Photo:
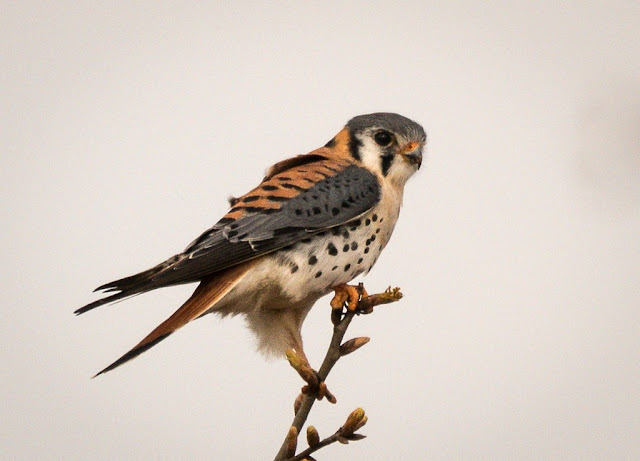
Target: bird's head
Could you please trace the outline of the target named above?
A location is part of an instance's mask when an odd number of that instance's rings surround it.
[[[349,134],[349,151],[352,157],[359,161],[370,170],[379,174],[389,181],[397,184],[402,185],[420,168],[422,160],[422,154],[426,141],[426,134],[421,125],[403,116],[393,113],[375,113],[353,117],[347,124],[345,128]]]

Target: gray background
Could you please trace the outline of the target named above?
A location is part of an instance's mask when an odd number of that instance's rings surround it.
[[[355,322],[349,336],[371,335],[372,343],[340,363],[328,382],[340,401],[336,407],[321,402],[310,418],[324,436],[334,431],[354,407],[364,406],[370,418],[364,442],[324,449],[318,459],[640,459],[640,40],[640,2],[499,2],[221,3],[105,2],[1,2],[0,125],[3,308],[0,326],[1,458],[149,459],[272,459],[292,416],[291,405],[301,383],[284,361],[264,362],[240,319],[221,321],[211,316],[192,324],[127,366],[92,381],[89,377],[124,352],[175,309],[194,287],[165,289],[75,318],[71,311],[91,300],[94,286],[152,265],[182,248],[226,211],[226,195],[244,193],[258,182],[267,165],[323,145],[353,115],[381,110],[399,112],[423,123],[430,136],[427,162],[407,186],[405,205],[393,239],[365,283],[372,292],[400,284],[406,299]],[[320,301],[305,324],[306,348],[318,364],[330,335],[328,298]]]

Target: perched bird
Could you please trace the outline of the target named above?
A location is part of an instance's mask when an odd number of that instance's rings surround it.
[[[392,113],[375,113],[355,117],[322,148],[280,162],[269,168],[261,184],[242,197],[231,199],[229,212],[188,246],[184,251],[145,271],[103,285],[96,289],[112,294],[74,311],[81,314],[104,304],[163,287],[194,282],[200,282],[193,294],[179,309],[124,355],[95,376],[110,371],[146,351],[192,320],[213,312],[223,316],[243,314],[258,339],[259,349],[268,354],[284,354],[287,349],[293,349],[304,355],[301,334],[302,323],[315,302],[335,288],[370,270],[388,241],[398,218],[406,181],[420,168],[426,136],[422,127],[408,118]]]

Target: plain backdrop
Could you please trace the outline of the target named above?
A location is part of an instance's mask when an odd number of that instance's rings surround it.
[[[212,315],[193,323],[126,366],[92,381],[89,377],[130,348],[190,295],[193,285],[164,289],[75,318],[71,311],[96,298],[90,291],[101,283],[144,269],[179,251],[227,210],[226,196],[242,194],[258,183],[269,164],[322,146],[354,115],[378,111],[395,111],[421,122],[430,136],[424,168],[407,184],[404,207],[393,238],[365,283],[371,293],[400,285],[406,298],[355,321],[347,336],[371,336],[371,343],[339,364],[328,380],[339,404],[318,403],[309,420],[325,437],[337,429],[352,409],[362,406],[368,414],[367,439],[347,446],[336,444],[317,453],[320,460],[443,460],[640,459],[640,2],[635,1],[474,2],[10,2],[0,2],[0,147],[2,320],[0,324],[0,457],[6,459],[273,459],[292,417],[292,403],[302,383],[284,361],[268,362],[254,352],[254,341],[240,319],[219,320]],[[319,364],[330,336],[328,297],[316,305],[303,327],[311,361]]]

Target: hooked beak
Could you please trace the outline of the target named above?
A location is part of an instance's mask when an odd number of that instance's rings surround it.
[[[404,146],[400,152],[404,159],[410,163],[417,166],[417,169],[419,169],[421,165],[423,156],[422,151],[422,147],[419,143],[415,142],[411,142]]]

